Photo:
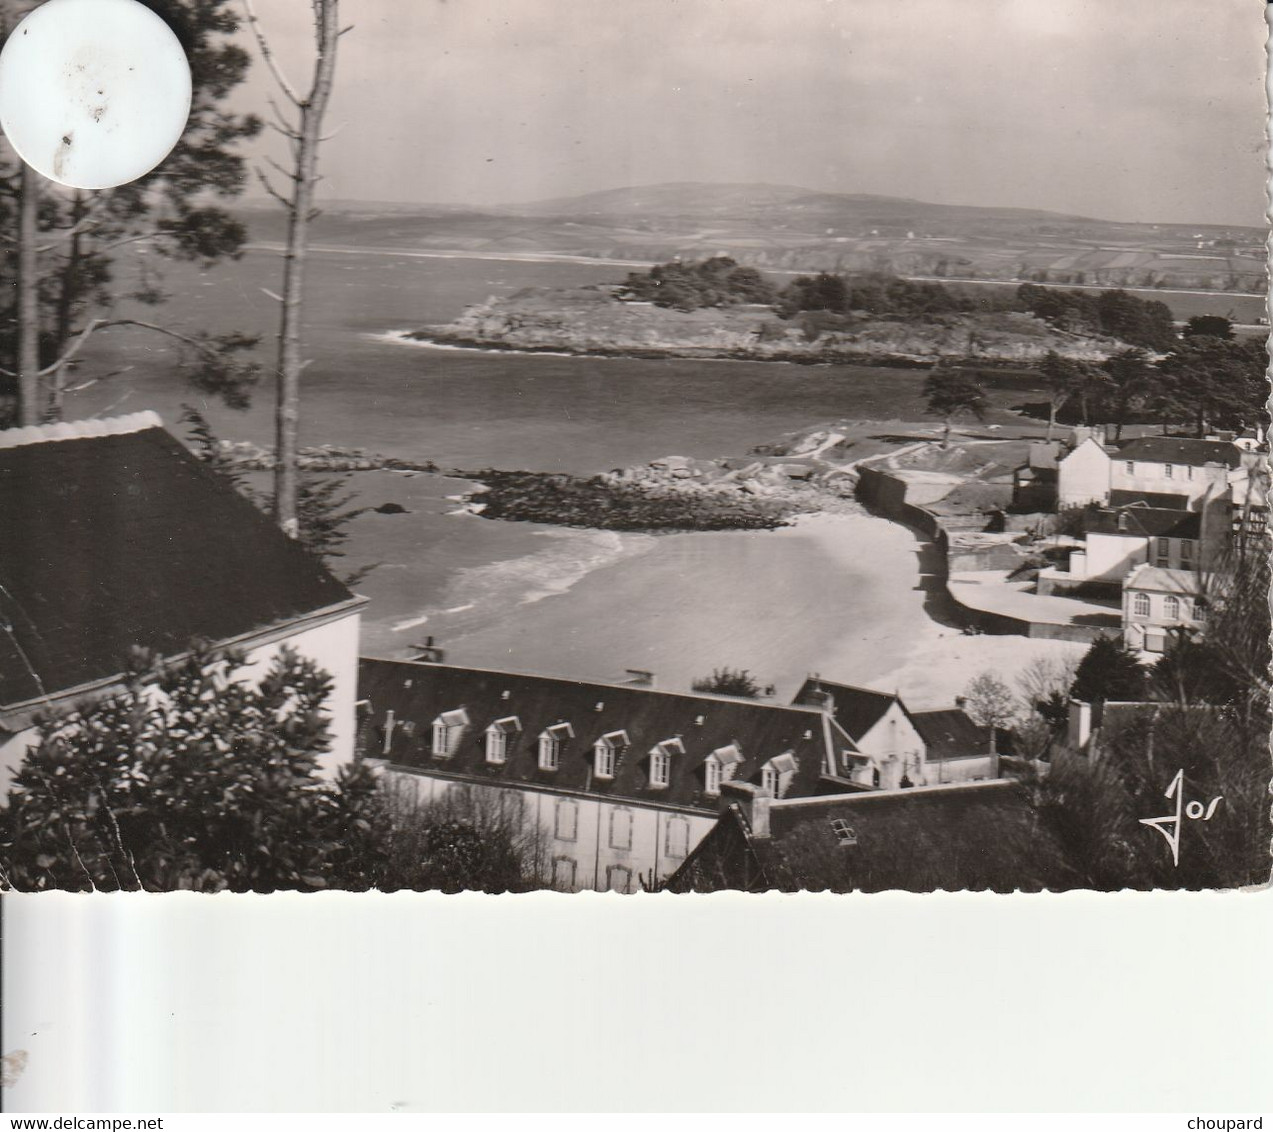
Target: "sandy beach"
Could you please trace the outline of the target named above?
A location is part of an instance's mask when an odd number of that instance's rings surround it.
[[[537,672],[590,680],[618,680],[628,668],[654,671],[659,688],[688,691],[692,680],[720,667],[745,668],[787,701],[811,672],[832,680],[900,691],[914,707],[948,706],[975,674],[990,669],[1008,678],[1035,657],[1081,655],[1084,646],[1014,637],[967,636],[934,622],[925,612],[915,536],[904,527],[866,514],[810,516],[777,531],[712,532],[661,536],[642,553],[596,569],[561,594],[524,604],[496,624],[448,641],[448,661],[459,664]]]

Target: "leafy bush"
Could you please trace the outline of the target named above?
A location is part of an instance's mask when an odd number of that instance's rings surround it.
[[[693,680],[691,686],[693,691],[698,692],[719,694],[754,699],[759,697],[761,693],[760,687],[747,669],[734,669],[724,667],[714,669],[710,676]]]

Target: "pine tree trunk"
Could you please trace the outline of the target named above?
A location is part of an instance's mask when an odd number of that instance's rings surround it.
[[[297,537],[299,530],[297,511],[298,483],[297,458],[300,378],[303,367],[301,333],[303,286],[309,222],[313,213],[321,126],[333,85],[338,34],[338,0],[317,0],[315,7],[317,54],[312,88],[307,99],[298,107],[300,116],[292,195],[288,211],[288,230],[285,257],[277,381],[274,498],[275,520],[289,537]]]
[[[55,325],[53,333],[53,350],[55,358],[61,355],[72,335],[72,322],[79,284],[80,268],[83,247],[80,226],[87,212],[83,192],[76,191],[71,210],[72,233],[66,266],[61,274]],[[61,421],[63,413],[66,365],[58,365],[50,375],[47,405],[47,419]]]
[[[42,415],[39,394],[39,283],[37,253],[37,218],[39,185],[38,174],[19,158],[21,168],[20,181],[18,247],[17,346],[18,423],[22,426],[39,425]]]

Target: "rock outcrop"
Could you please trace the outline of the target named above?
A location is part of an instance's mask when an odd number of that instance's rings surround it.
[[[685,311],[618,299],[615,288],[597,286],[568,289],[528,289],[471,307],[452,323],[408,333],[410,339],[481,348],[591,355],[706,357],[818,363],[890,363],[929,364],[941,358],[975,359],[989,363],[1034,363],[1051,351],[1077,360],[1100,361],[1121,347],[1113,340],[1062,332],[1024,312],[962,313],[902,319],[854,317],[834,328],[814,328],[807,320],[780,320],[769,307],[745,305]]]

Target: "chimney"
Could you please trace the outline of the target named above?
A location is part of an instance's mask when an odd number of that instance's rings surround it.
[[[1084,750],[1090,741],[1092,725],[1092,704],[1072,699],[1069,704],[1069,710],[1067,724],[1067,739],[1068,745],[1078,750]]]
[[[750,822],[752,838],[768,840],[771,836],[770,829],[770,807],[773,800],[767,796],[757,795],[753,802]]]
[[[752,837],[756,839],[768,839],[770,835],[770,806],[773,800],[757,786],[751,783],[726,780],[721,785],[721,800],[735,806],[749,827]]]
[[[818,686],[810,690],[806,698],[807,705],[817,707],[826,714],[835,714],[835,701],[833,695],[824,688]]]

